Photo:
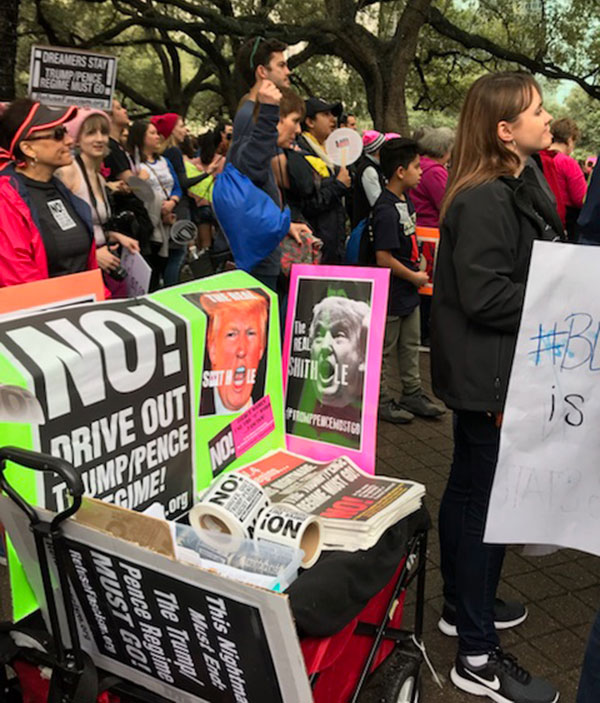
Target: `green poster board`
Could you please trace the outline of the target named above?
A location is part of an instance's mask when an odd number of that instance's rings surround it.
[[[196,281],[139,298],[52,309],[0,322],[0,383],[25,389],[36,397],[45,419],[44,423],[8,422],[0,424],[0,443],[46,452],[70,460],[81,472],[87,494],[137,510],[149,510],[175,520],[188,512],[197,494],[221,471],[234,469],[284,444],[280,333],[276,295],[246,273],[232,272]],[[66,506],[66,487],[57,479],[12,465],[6,473],[10,482],[29,502],[54,510]],[[19,620],[38,606],[10,544],[8,550],[14,617]]]

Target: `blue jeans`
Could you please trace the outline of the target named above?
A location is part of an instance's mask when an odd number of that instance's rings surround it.
[[[499,441],[499,430],[495,425],[495,419],[484,412],[456,411],[454,417],[454,454],[448,483],[441,503],[439,517],[439,531],[441,551],[441,568],[444,584],[444,597],[449,604],[456,607],[457,626],[459,638],[459,653],[464,654],[483,654],[499,646],[499,639],[494,626],[494,602],[505,551],[504,545],[491,545],[482,543],[491,489],[498,457]]]
[[[186,253],[187,247],[170,248],[169,250],[168,259],[163,274],[164,286],[166,287],[176,285],[179,283],[179,278],[180,272]]]
[[[587,645],[582,668],[577,696],[576,703],[598,703],[600,700],[600,611],[599,609],[594,623],[591,629]]]

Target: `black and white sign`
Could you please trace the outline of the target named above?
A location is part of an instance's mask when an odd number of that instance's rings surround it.
[[[30,376],[30,386],[41,406],[45,421],[39,425],[38,449],[63,458],[81,471],[87,495],[142,512],[155,502],[164,506],[166,517],[173,519],[188,511],[192,503],[193,479],[192,418],[189,394],[188,334],[186,322],[163,308],[147,300],[133,300],[60,309],[0,323],[0,347]],[[46,508],[63,510],[66,506],[66,487],[57,476],[44,475],[43,498]]]
[[[103,669],[176,703],[309,703],[312,696],[287,596],[279,593],[241,583],[178,561],[108,533],[91,528],[71,519],[62,523],[71,591],[67,607],[73,607],[83,649]],[[26,516],[9,498],[0,495],[0,513],[47,621],[36,547]],[[58,605],[61,628],[66,633],[66,617],[60,597]],[[53,516],[47,510],[38,509],[39,518],[47,523]],[[52,572],[56,578],[56,566],[52,551],[48,550]],[[153,523],[153,518],[138,516]]]
[[[69,540],[66,545],[70,557],[71,581],[98,650],[101,654],[205,700],[226,703],[251,703],[255,701],[283,703],[258,608],[231,599],[197,585],[191,585],[111,554]]]
[[[52,106],[76,105],[106,110],[111,110],[117,70],[117,58],[113,56],[60,47],[33,46],[31,52],[29,87],[29,96],[33,99]]]

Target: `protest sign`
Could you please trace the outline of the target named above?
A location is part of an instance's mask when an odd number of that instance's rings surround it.
[[[235,457],[227,456],[227,469],[248,462],[283,444],[282,380],[276,295],[267,292],[248,274],[234,272],[196,281],[136,299],[81,305],[0,321],[0,377],[4,384],[29,391],[41,405],[44,422],[0,422],[0,443],[42,451],[65,458],[81,472],[87,495],[140,511],[159,506],[168,519],[177,519],[191,508],[195,491],[206,487],[214,477],[211,458],[225,457],[224,444],[210,446],[210,441],[229,426],[237,434]],[[271,313],[265,323],[262,356],[257,368],[245,360],[244,384],[236,384],[240,359],[229,370],[235,385],[231,395],[235,404],[241,395],[249,397],[223,414],[201,415],[200,410],[204,376],[210,365],[208,345],[208,317],[196,303],[205,292],[235,296],[241,291],[250,291]],[[59,480],[41,478],[20,467],[10,466],[7,475],[28,502],[52,508],[64,507],[65,487]],[[10,569],[16,619],[25,616],[36,604],[17,562]],[[238,431],[260,420],[252,442],[240,439]],[[239,415],[256,404],[254,419],[236,424]],[[231,357],[225,342],[219,348],[218,361]],[[272,421],[268,411],[260,401],[268,396]],[[219,375],[227,376],[226,369],[213,369]]]
[[[439,229],[435,228],[417,226],[416,230],[416,234],[421,254],[422,270],[426,271],[429,277],[429,281],[418,290],[419,294],[433,296],[433,284],[438,252],[440,236]]]
[[[209,446],[211,465],[214,477],[219,474],[237,458],[244,454],[258,442],[270,434],[275,429],[275,421],[269,396],[265,396],[225,427],[209,441]]]
[[[387,303],[389,269],[295,265],[292,271],[283,355],[286,434],[287,446],[292,451],[317,459],[332,459],[343,454],[353,459],[362,469],[374,473],[375,466],[376,428],[381,360]]]
[[[117,71],[117,57],[70,48],[51,46],[33,46],[31,51],[28,95],[34,100],[39,101],[51,106],[61,106],[74,105],[99,109],[108,111],[112,109],[112,101]]]
[[[600,555],[600,484],[598,468],[598,426],[600,406],[596,375],[600,370],[600,309],[594,296],[600,267],[600,248],[535,241],[503,421],[499,458],[492,490],[485,534],[485,542],[550,544],[579,549]]]
[[[139,252],[133,253],[126,249],[124,249],[121,255],[121,266],[127,272],[127,276],[125,280],[128,298],[138,297],[148,293],[152,272],[151,268],[143,257]]]
[[[175,518],[190,507],[192,496],[192,476],[191,421],[186,326],[183,321],[148,301],[127,302],[54,310],[0,323],[0,349],[5,359],[12,359],[30,381],[34,393],[41,405],[45,421],[32,427],[39,450],[63,458],[80,470],[87,494],[134,509],[144,509],[156,500],[166,506],[168,516]],[[45,507],[62,510],[66,507],[65,484],[46,476],[40,498]]]
[[[361,156],[363,149],[362,138],[355,130],[348,128],[338,128],[331,133],[327,139],[325,145],[327,154],[334,164],[341,167],[345,167],[354,163]]]
[[[309,703],[312,698],[287,596],[243,584],[191,565],[185,564],[134,543],[69,520],[62,524],[68,576],[72,589],[65,595],[67,608],[73,607],[82,647],[99,667],[171,700],[181,703],[251,703],[258,700],[267,703]],[[0,497],[0,510],[40,602],[44,601],[35,545],[25,516],[7,497]],[[67,632],[64,608],[58,595],[59,615],[63,632]],[[48,550],[51,567],[57,573],[53,552]],[[49,513],[40,510],[41,519],[49,520]],[[158,522],[146,516],[139,516],[147,521]]]
[[[105,299],[105,290],[100,269],[89,271],[11,286],[0,288],[0,318],[12,315],[22,317],[25,310],[31,311],[48,309],[52,307],[62,307],[87,302],[100,301]]]
[[[204,365],[199,415],[226,415],[246,410],[264,396],[265,370],[268,358],[267,344],[270,313],[269,297],[260,288],[207,292],[200,295],[190,295],[186,298],[203,311],[207,319]]]

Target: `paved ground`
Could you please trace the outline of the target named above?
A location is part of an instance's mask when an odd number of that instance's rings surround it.
[[[546,557],[534,558],[521,556],[521,548],[509,547],[504,565],[499,596],[525,602],[531,614],[526,622],[501,636],[502,647],[516,655],[521,663],[534,673],[548,677],[561,691],[561,703],[575,703],[576,690],[587,633],[600,602],[600,559],[572,550],[562,550]],[[442,600],[442,588],[439,570],[439,541],[437,535],[437,515],[449,470],[452,450],[451,414],[447,413],[442,419],[427,421],[417,419],[408,425],[397,426],[382,422],[379,429],[377,473],[418,480],[427,486],[427,505],[435,524],[429,538],[429,554],[427,575],[424,640],[430,657],[438,672],[444,679],[444,688],[440,690],[424,667],[421,703],[473,703],[479,699],[457,691],[449,681],[448,676],[456,651],[456,641],[439,633],[437,626]],[[425,388],[428,389],[428,354],[422,354],[422,370]]]
[[[523,625],[502,635],[502,645],[535,673],[549,677],[561,692],[561,703],[574,703],[578,677],[587,632],[600,601],[600,559],[570,550],[563,550],[544,558],[531,558],[520,556],[520,549],[511,547],[505,560],[500,595],[525,601],[531,614]],[[449,413],[440,420],[425,421],[416,419],[411,425],[397,426],[382,422],[379,429],[377,473],[419,480],[427,486],[427,505],[435,522],[448,473],[452,450],[451,417]],[[474,703],[477,699],[457,691],[448,681],[448,673],[455,655],[455,641],[442,635],[436,628],[442,601],[442,590],[439,569],[439,545],[435,528],[431,531],[427,577],[424,640],[431,659],[444,681],[444,688],[439,690],[424,667],[421,703]],[[0,568],[0,620],[8,616],[5,568]],[[428,354],[422,354],[423,385],[428,388]],[[407,618],[410,614],[411,597],[407,601]]]

